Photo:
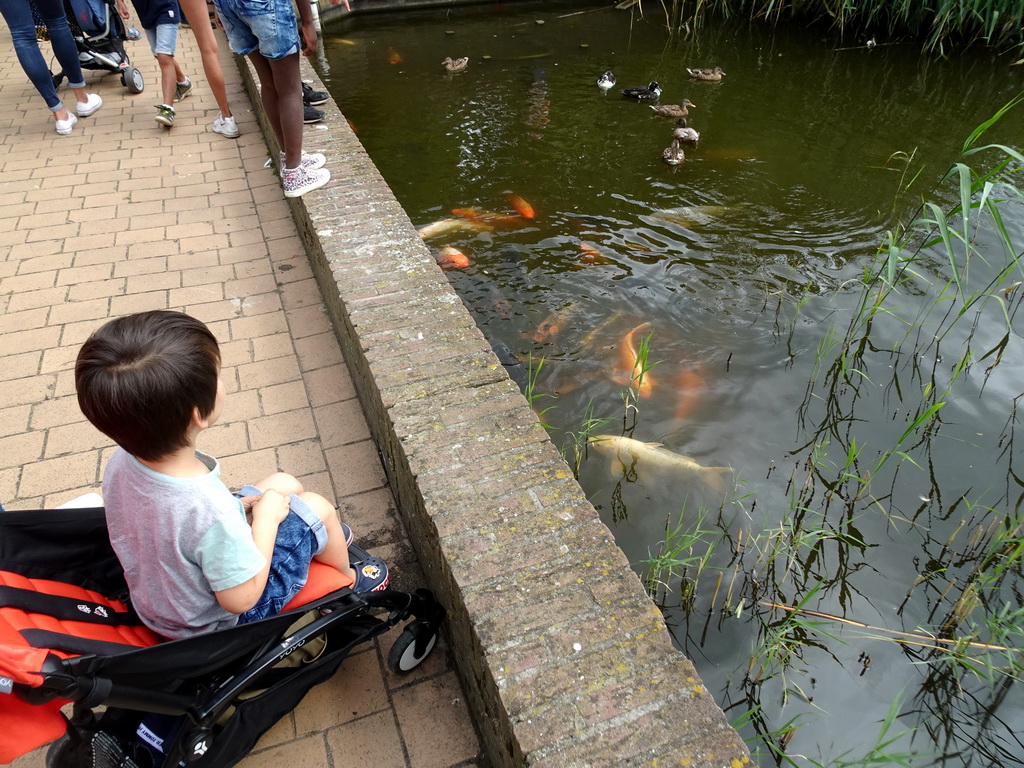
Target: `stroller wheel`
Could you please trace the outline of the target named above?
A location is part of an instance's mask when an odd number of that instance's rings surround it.
[[[46,768],[77,768],[80,763],[73,751],[74,746],[69,736],[66,734],[61,737],[50,744],[45,755],[45,764]]]
[[[141,93],[145,87],[143,75],[139,70],[133,67],[129,67],[121,73],[121,83],[132,93]]]
[[[417,667],[430,654],[437,640],[437,628],[421,621],[413,621],[400,635],[392,647],[388,657],[388,665],[391,670],[399,674],[408,673]],[[419,649],[416,648],[420,639]]]

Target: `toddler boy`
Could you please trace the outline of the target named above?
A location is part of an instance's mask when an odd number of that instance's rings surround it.
[[[162,310],[135,314],[110,321],[93,333],[80,349],[74,370],[79,405],[90,422],[119,445],[107,464],[102,482],[109,537],[125,573],[133,605],[144,622],[162,636],[178,638],[253,621],[280,611],[305,583],[310,559],[324,562],[352,578],[355,592],[385,589],[389,580],[386,565],[375,557],[351,564],[348,551],[352,533],[341,523],[332,504],[318,494],[307,492],[295,477],[277,472],[233,495],[221,480],[218,460],[195,449],[197,436],[220,418],[225,398],[217,339],[202,322],[182,313]]]

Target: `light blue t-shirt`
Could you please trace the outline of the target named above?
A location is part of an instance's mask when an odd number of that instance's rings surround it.
[[[234,626],[239,618],[221,607],[213,593],[239,585],[259,573],[267,561],[257,549],[242,506],[220,479],[220,464],[213,458],[196,450],[196,457],[211,471],[203,477],[178,478],[156,472],[119,447],[106,466],[102,486],[109,536],[126,576],[133,606],[144,622],[158,634],[174,639]]]

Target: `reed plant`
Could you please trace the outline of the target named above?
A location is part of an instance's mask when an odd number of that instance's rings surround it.
[[[930,4],[911,0],[804,0],[659,0],[668,29],[694,33],[711,18],[747,18],[774,24],[790,20],[802,23],[825,23],[842,35],[863,35],[870,31],[890,39],[908,38],[920,42],[924,50],[941,54],[972,45],[1008,47],[1024,50],[1024,6],[1017,0],[936,0]],[[643,2],[628,3],[643,12]]]
[[[667,605],[669,597],[678,589],[678,604],[688,611],[694,607],[699,583],[702,575],[709,567],[709,563],[723,537],[722,531],[706,527],[708,510],[700,505],[693,520],[688,517],[685,503],[674,525],[667,518],[665,525],[665,538],[659,543],[657,551],[645,560],[646,568],[643,578],[646,590],[652,599],[663,607]]]

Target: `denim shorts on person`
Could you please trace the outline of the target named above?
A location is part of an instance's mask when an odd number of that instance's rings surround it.
[[[153,29],[144,29],[154,57],[160,54],[174,56],[176,51],[176,46],[178,31],[178,24],[169,23],[167,24],[159,24]]]
[[[239,624],[255,621],[277,613],[297,594],[306,583],[310,561],[323,550],[327,542],[327,533],[322,520],[304,501],[292,494],[289,513],[278,529],[267,582],[263,593],[254,607],[239,616]],[[252,486],[244,486],[237,495],[242,496],[260,495],[262,491]]]
[[[300,43],[296,16],[291,0],[215,0],[215,7],[221,19],[231,50],[240,55],[248,55],[257,50],[265,59],[280,59],[300,51]]]

